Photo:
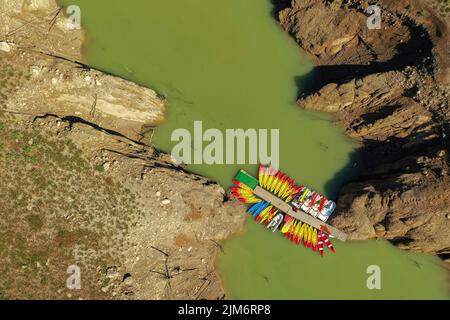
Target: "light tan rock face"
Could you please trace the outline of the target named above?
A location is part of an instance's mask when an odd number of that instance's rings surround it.
[[[23,3],[22,5],[22,9],[26,11],[30,11],[45,10],[53,9],[55,6],[55,1],[53,0],[26,0],[22,1],[17,1]]]
[[[391,72],[371,74],[359,79],[352,79],[346,82],[340,83],[330,83],[322,87],[319,91],[299,100],[298,103],[302,108],[309,110],[332,112],[337,112],[343,110],[347,107],[358,108],[365,105],[370,105],[375,103],[379,104],[392,99],[392,97],[397,97],[403,90],[402,83],[406,82],[403,73],[391,71]]]
[[[76,117],[95,124],[103,128],[119,132],[135,140],[140,139],[144,126],[154,126],[158,124],[164,119],[165,103],[153,90],[139,86],[131,82],[89,68],[80,68],[77,64],[46,55],[17,50],[9,53],[0,53],[4,58],[1,64],[16,69],[15,74],[10,77],[10,81],[15,84],[15,94],[10,96],[3,104],[3,109],[13,112],[32,114],[36,115],[53,114],[63,117]],[[20,59],[15,58],[20,53]]]
[[[69,18],[65,16],[65,9],[58,6],[55,0],[2,0],[0,3],[0,41],[6,41],[23,50],[48,53],[75,61],[82,61],[82,45],[84,38],[84,31],[81,29],[70,28]]]
[[[331,223],[349,233],[351,239],[386,238],[403,249],[440,254],[445,258],[450,252],[450,199],[449,150],[450,118],[448,76],[448,57],[445,53],[449,35],[447,23],[436,16],[433,11],[424,4],[416,1],[380,1],[383,21],[381,30],[368,30],[364,11],[368,4],[366,1],[294,1],[280,12],[281,25],[296,39],[300,46],[316,58],[319,65],[316,70],[319,87],[309,94],[300,98],[297,103],[304,109],[335,113],[337,121],[345,130],[348,135],[360,141],[361,161],[356,163],[360,170],[359,178],[345,184],[340,193],[336,215]]]

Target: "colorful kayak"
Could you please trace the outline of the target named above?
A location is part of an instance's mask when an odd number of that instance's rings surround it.
[[[309,248],[323,256],[325,247],[336,252],[328,236],[335,237],[345,241],[346,235],[340,231],[330,226],[325,223],[336,208],[336,204],[332,201],[305,186],[298,185],[294,180],[284,173],[268,166],[259,165],[257,180],[241,169],[233,181],[235,186],[231,188],[231,194],[236,197],[242,202],[251,204],[247,212],[253,216],[255,220],[273,232],[278,230],[282,233],[292,242],[298,245],[302,243],[305,247]]]

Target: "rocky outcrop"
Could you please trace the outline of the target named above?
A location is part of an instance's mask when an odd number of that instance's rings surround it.
[[[220,299],[225,295],[220,278],[215,272],[215,256],[221,249],[219,242],[242,229],[245,217],[242,213],[242,206],[238,201],[227,201],[223,188],[203,177],[186,172],[165,160],[165,155],[160,153],[152,147],[139,144],[119,135],[114,135],[84,123],[75,123],[53,116],[37,117],[30,126],[65,141],[71,141],[81,150],[84,157],[102,172],[99,177],[106,176],[131,192],[136,198],[138,205],[134,210],[141,212],[125,235],[121,237],[120,247],[114,246],[113,236],[109,240],[110,246],[107,250],[115,252],[109,260],[109,268],[114,268],[114,274],[110,275],[106,272],[99,274],[102,286],[96,289],[106,293],[106,297],[124,299]],[[111,233],[120,232],[119,227],[111,226]]]
[[[0,210],[0,222],[8,234],[20,234],[21,247],[12,236],[2,248],[11,247],[13,252],[0,249],[5,270],[0,286],[0,298],[140,299],[220,299],[226,296],[221,282],[215,271],[215,256],[222,248],[219,242],[243,228],[245,215],[240,203],[228,200],[222,187],[206,178],[189,173],[172,163],[171,158],[151,146],[151,139],[141,140],[144,131],[156,127],[163,119],[166,101],[154,91],[125,80],[90,68],[81,61],[83,31],[67,27],[68,20],[53,0],[0,0],[0,130],[7,129],[9,140],[2,131],[0,146],[1,159],[15,159],[16,168],[21,166],[17,159],[26,161],[26,171],[3,165],[1,197],[11,209]],[[64,287],[67,278],[66,267],[72,264],[83,266],[82,290],[72,291]],[[35,227],[31,234],[20,218],[35,208],[30,225]],[[20,188],[24,207],[14,206],[16,188]],[[28,269],[36,266],[40,271],[30,278]],[[37,253],[28,260],[27,248]],[[51,153],[43,149],[44,140],[48,142]],[[63,249],[64,255],[52,251],[52,247]],[[25,189],[33,190],[33,196],[25,196]],[[42,178],[36,179],[38,170],[44,171]],[[76,163],[67,154],[74,152]],[[19,255],[20,263],[12,263]],[[77,175],[81,168],[88,170]],[[50,159],[44,157],[48,152]]]
[[[39,116],[47,114],[52,114],[62,117],[78,117],[109,130],[119,132],[135,140],[140,139],[145,127],[158,125],[164,118],[165,101],[153,90],[139,86],[129,81],[88,68],[80,67],[79,64],[50,55],[32,52],[15,47],[9,52],[0,52],[1,61],[0,66],[4,69],[15,70],[3,76],[3,80],[9,84],[10,89],[15,94],[8,94],[8,98],[0,103],[0,108],[5,111],[19,113],[25,113]],[[7,87],[0,90],[6,95]]]
[[[361,78],[353,79],[340,83],[330,83],[323,86],[320,90],[304,98],[299,102],[303,108],[310,110],[316,110],[320,108],[320,111],[331,112],[338,112],[350,107],[356,110],[361,110],[364,106],[383,103],[394,99],[400,95],[403,90],[402,84],[405,80],[403,73],[392,71],[391,72],[371,74]]]
[[[305,1],[293,1],[292,7],[280,12],[280,19],[282,26],[292,34],[302,48],[315,57],[323,65],[364,64],[368,61],[385,62],[391,60],[396,54],[395,48],[399,43],[407,42],[410,37],[408,28],[394,20],[385,28],[388,32],[376,33],[366,27],[367,17],[362,6],[353,9],[353,14],[349,15],[347,10],[342,10],[342,5],[346,1],[321,1],[307,0]],[[395,32],[388,31],[395,30]]]
[[[446,258],[450,251],[450,220],[449,131],[450,127],[449,88],[449,76],[447,46],[449,35],[447,23],[436,15],[426,3],[415,1],[378,1],[382,16],[382,29],[369,29],[366,23],[368,16],[365,11],[369,5],[368,1],[294,1],[279,12],[280,23],[317,62],[315,73],[319,85],[309,93],[301,96],[298,103],[302,108],[335,113],[338,122],[350,136],[360,141],[360,172],[358,178],[344,185],[339,196],[337,214],[331,223],[348,232],[351,239],[386,238],[403,249],[439,254]]]
[[[152,127],[160,123],[164,118],[165,102],[155,91],[137,85],[129,81],[89,68],[81,62],[81,49],[82,31],[67,28],[67,19],[64,15],[63,9],[58,7],[53,1],[24,1],[21,5],[19,1],[13,1],[8,8],[8,1],[2,4],[4,19],[7,23],[2,25],[4,33],[3,45],[7,50],[0,50],[1,68],[9,71],[3,75],[2,79],[7,85],[0,88],[2,94],[7,98],[0,102],[0,108],[7,112],[24,113],[35,115],[53,114],[62,117],[78,117],[109,130],[115,131],[135,140],[140,139],[145,127]]]
[[[280,6],[279,18],[282,27],[290,33],[301,47],[312,56],[318,65],[317,69],[320,73],[319,83],[347,80],[379,72],[402,69],[409,65],[427,67],[429,72],[432,67],[437,78],[442,82],[449,82],[449,77],[447,68],[449,61],[447,45],[448,41],[448,27],[446,21],[438,17],[430,7],[423,1],[411,0],[358,1],[346,0],[316,1],[312,0],[298,1],[293,0],[289,5]],[[367,9],[374,2],[380,7],[382,20],[381,29],[369,29],[367,25],[368,16]]]
[[[73,28],[69,18],[65,16],[67,13],[53,0],[2,0],[0,3],[0,42],[6,42],[14,46],[30,51],[47,53],[62,57],[74,61],[82,61],[82,46],[84,39],[84,31],[80,28]]]

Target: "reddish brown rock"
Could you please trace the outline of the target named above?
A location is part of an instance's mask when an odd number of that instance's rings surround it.
[[[351,239],[385,238],[403,249],[440,254],[445,258],[450,252],[450,184],[448,151],[450,121],[447,44],[449,35],[447,22],[438,16],[425,2],[411,1],[379,1],[382,14],[382,29],[369,31],[366,24],[367,18],[365,11],[368,1],[296,1],[279,12],[280,23],[294,37],[301,47],[315,58],[318,64],[315,73],[320,85],[309,94],[301,97],[298,102],[301,107],[310,110],[333,112],[338,122],[350,136],[360,141],[361,160],[358,164],[360,171],[358,178],[344,185],[339,195],[337,213],[331,223],[349,233]]]

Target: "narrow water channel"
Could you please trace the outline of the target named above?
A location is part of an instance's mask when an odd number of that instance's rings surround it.
[[[295,100],[302,87],[308,84],[312,64],[290,37],[282,31],[271,14],[273,8],[269,0],[173,0],[169,1],[77,0],[63,0],[63,5],[78,4],[81,8],[83,26],[87,29],[86,59],[90,65],[156,89],[168,98],[169,104],[167,119],[156,131],[153,141],[164,151],[170,152],[175,143],[170,140],[174,129],[185,128],[193,134],[194,120],[202,121],[203,128],[231,129],[280,129],[280,168],[301,182],[331,197],[335,196],[339,185],[352,174],[353,160],[353,144],[333,124],[331,116],[304,112],[295,105]],[[275,298],[298,299],[331,298],[339,299],[352,298],[448,298],[446,273],[441,262],[435,257],[402,252],[384,241],[340,243],[335,240],[336,254],[326,252],[325,259],[302,247],[294,246],[277,234],[273,234],[249,219],[245,232],[225,242],[225,254],[220,255],[217,264],[230,298]],[[227,188],[239,167],[256,174],[256,165],[190,165],[188,169],[217,181]],[[380,266],[382,274],[382,290],[369,290],[366,285],[367,269],[371,265]]]

